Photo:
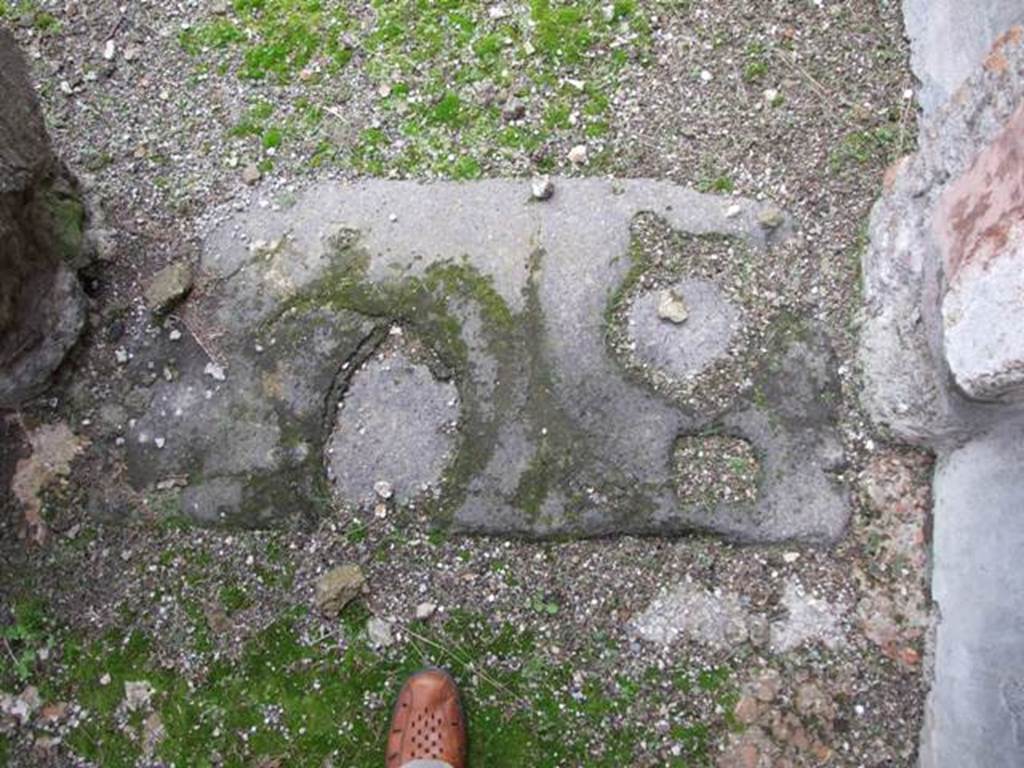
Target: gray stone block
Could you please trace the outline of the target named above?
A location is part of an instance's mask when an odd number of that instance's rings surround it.
[[[994,42],[1013,25],[1024,23],[1024,5],[1018,0],[904,0],[903,5],[906,32],[911,41],[913,70],[921,84],[918,99],[926,116],[943,107],[962,84],[973,75],[988,54]]]
[[[224,223],[207,238],[201,266],[218,284],[188,308],[201,319],[196,325],[219,329],[213,365],[195,345],[177,343],[171,351],[179,378],[154,384],[154,399],[129,432],[131,480],[141,489],[168,477],[187,477],[186,512],[199,518],[251,525],[322,515],[332,491],[342,503],[367,503],[378,480],[388,482],[400,507],[412,506],[461,531],[538,536],[711,530],[740,540],[832,542],[842,534],[849,514],[845,491],[836,479],[843,458],[836,427],[839,393],[829,340],[801,318],[779,317],[765,358],[755,350],[737,362],[739,378],[750,385],[725,405],[702,411],[666,396],[628,372],[607,338],[612,302],[635,273],[630,246],[633,217],[650,211],[681,232],[722,235],[755,252],[788,233],[786,224],[766,234],[757,203],[707,196],[663,182],[559,179],[555,197],[534,201],[528,181],[495,180],[469,184],[369,181],[353,185],[323,184],[303,192],[288,210],[270,211],[258,206]],[[670,376],[699,371],[722,354],[743,318],[743,308],[726,305],[715,286],[679,275],[693,316],[667,329],[651,305],[648,322],[633,324],[634,337],[653,365]],[[683,504],[676,492],[675,444],[681,437],[719,429],[750,442],[762,469],[755,501]]]
[[[922,744],[922,765],[926,768],[1018,768],[1024,759],[1024,570],[1019,566],[1024,560],[1024,427],[1017,425],[1000,428],[941,459],[935,480],[933,596],[938,606],[934,675]]]

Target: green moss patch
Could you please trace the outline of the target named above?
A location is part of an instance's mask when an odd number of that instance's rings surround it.
[[[66,634],[59,664],[42,686],[46,695],[76,702],[88,711],[65,741],[77,756],[111,768],[135,765],[141,758],[188,766],[320,765],[377,766],[381,763],[392,702],[406,676],[428,664],[448,668],[461,686],[470,725],[470,765],[546,768],[568,765],[617,766],[633,764],[645,741],[659,738],[652,727],[632,718],[640,711],[654,711],[666,701],[666,681],[689,692],[694,709],[672,712],[682,750],[675,765],[709,765],[710,746],[730,728],[727,716],[718,713],[731,708],[731,673],[727,668],[654,670],[634,676],[621,672],[573,675],[585,665],[599,663],[597,647],[558,663],[548,659],[531,631],[493,623],[478,615],[458,611],[440,626],[411,625],[401,646],[382,653],[368,645],[364,629],[368,613],[357,604],[340,619],[336,631],[313,637],[303,631],[304,609],[294,608],[246,642],[232,659],[205,654],[205,673],[191,684],[162,664],[154,642],[138,631],[112,632],[88,644]],[[131,710],[126,701],[125,684],[145,683],[153,690],[148,703]]]
[[[46,204],[51,216],[54,234],[59,255],[68,264],[75,265],[82,254],[85,220],[86,214],[82,201],[72,194],[50,190],[46,197]]]
[[[352,56],[352,49],[342,41],[342,32],[351,25],[345,10],[323,0],[234,0],[229,15],[215,18],[181,33],[179,40],[185,50],[194,55],[209,50],[237,49],[241,55],[237,65],[240,77],[257,80],[268,79],[281,83],[290,82],[308,65],[315,60],[329,73],[343,67]]]
[[[575,140],[601,140],[616,130],[610,104],[624,68],[644,65],[650,45],[649,10],[633,0],[615,2],[538,0],[508,8],[459,0],[375,0],[369,4],[327,0],[235,0],[226,15],[209,17],[180,34],[180,45],[203,68],[215,65],[244,79],[306,87],[303,97],[323,108],[316,98],[337,99],[320,88],[348,67],[359,69],[347,75],[357,87],[373,94],[372,115],[352,136],[342,139],[317,124],[296,119],[290,128],[317,139],[309,163],[319,166],[333,161],[366,173],[438,174],[459,179],[475,179],[485,172],[495,153],[535,152],[551,139],[569,135]],[[554,161],[541,155],[537,162],[542,167]]]

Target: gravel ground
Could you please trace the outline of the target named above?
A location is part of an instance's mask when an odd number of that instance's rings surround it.
[[[135,630],[152,639],[148,667],[206,692],[222,663],[233,663],[295,607],[310,605],[317,575],[340,562],[359,562],[369,583],[351,625],[373,617],[392,623],[393,643],[367,651],[381,668],[398,669],[408,655],[454,667],[483,719],[490,705],[507,726],[522,711],[552,705],[555,713],[524,722],[564,729],[561,755],[538,727],[524,764],[541,765],[775,765],[910,766],[914,761],[926,687],[928,457],[884,446],[858,412],[853,352],[865,221],[887,163],[913,146],[914,106],[897,2],[700,1],[575,4],[592,23],[559,16],[567,35],[550,37],[518,4],[469,4],[438,38],[436,17],[412,4],[320,4],[347,12],[338,30],[311,3],[116,3],[0,3],[29,55],[57,149],[85,183],[111,237],[87,279],[93,306],[90,329],[51,396],[3,423],[0,476],[11,476],[39,425],[62,422],[92,443],[54,449],[69,465],[39,463],[50,482],[41,506],[54,537],[45,549],[28,549],[16,534],[21,513],[11,497],[0,530],[7,650],[2,689],[16,695],[33,684],[43,700],[26,719],[9,713],[18,697],[5,700],[0,751],[12,765],[157,764],[189,762],[170,713],[173,685],[159,686],[151,710],[93,704],[71,646]],[[849,538],[834,550],[736,547],[707,539],[619,539],[544,544],[446,537],[384,505],[353,521],[327,521],[315,532],[218,532],[106,519],[89,513],[86,491],[123,471],[102,454],[102,406],[117,406],[114,349],[152,330],[140,299],[146,278],[168,262],[196,258],[200,237],[213,223],[257,196],[271,204],[314,178],[494,176],[539,172],[661,177],[708,191],[772,200],[797,222],[796,242],[751,265],[747,294],[771,307],[771,288],[797,285],[807,307],[826,323],[843,364],[843,432],[856,508]],[[663,592],[683,583],[710,595],[722,616],[740,605],[744,627],[716,646],[667,608],[662,620],[680,628],[669,645],[644,638],[636,623]],[[288,626],[326,659],[359,649],[364,635],[312,610]],[[233,753],[210,734],[212,764],[306,765],[298,731],[284,728],[273,753],[251,745]],[[489,650],[451,622],[467,612],[492,630],[530,637],[530,649]],[[386,680],[360,702],[366,719],[381,723],[398,680]],[[312,55],[269,60],[257,43],[283,40]],[[375,765],[358,750],[327,744],[334,765]],[[15,610],[30,597],[43,603],[46,620],[32,622]],[[652,249],[674,247],[655,222],[643,222]],[[295,10],[313,42],[286,37]],[[716,382],[698,382],[694,396],[716,400]],[[797,646],[780,652],[773,638],[796,632]],[[497,741],[477,755],[500,765]],[[732,492],[745,494],[743,461]],[[586,163],[569,160],[578,145],[586,147]],[[488,63],[492,44],[502,50],[502,63]],[[110,661],[114,683],[131,680]],[[756,352],[756,336],[737,342]],[[26,670],[13,662],[32,651]]]

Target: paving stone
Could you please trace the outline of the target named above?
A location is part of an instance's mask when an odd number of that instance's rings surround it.
[[[661,182],[558,179],[559,194],[540,205],[532,201],[530,181],[492,180],[469,184],[372,181],[314,186],[299,194],[293,206],[276,212],[255,204],[209,234],[201,265],[219,284],[189,306],[205,327],[219,329],[213,359],[187,339],[136,355],[128,369],[142,373],[154,359],[181,372],[174,382],[157,381],[128,435],[130,477],[137,488],[185,474],[184,512],[201,520],[260,526],[321,516],[326,462],[340,501],[371,502],[377,481],[391,483],[399,506],[426,502],[438,522],[462,531],[540,536],[711,530],[739,540],[833,541],[842,534],[849,512],[844,490],[835,479],[843,458],[836,430],[838,388],[829,341],[808,322],[795,317],[765,358],[745,361],[752,387],[725,410],[704,414],[668,401],[629,376],[607,347],[605,328],[608,307],[629,274],[630,224],[638,213],[651,211],[682,232],[731,236],[754,249],[769,247],[757,219],[764,206],[739,199],[740,213],[727,217],[721,199]],[[750,442],[766,472],[755,502],[683,505],[677,497],[672,457],[677,439],[715,425]],[[637,334],[681,334],[678,344],[648,347],[657,364],[689,372],[720,354],[743,311],[724,302],[713,284],[683,277],[680,288],[692,310],[686,324],[661,322],[653,305]],[[223,382],[202,374],[211,362],[224,372]],[[387,363],[396,344],[407,349]],[[783,225],[772,242],[789,234]]]

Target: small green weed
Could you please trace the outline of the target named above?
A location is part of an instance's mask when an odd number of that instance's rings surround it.
[[[894,160],[901,152],[899,127],[894,124],[886,124],[871,129],[849,133],[832,153],[829,159],[829,167],[834,174],[850,167],[863,166],[874,163],[886,165]]]
[[[755,83],[760,81],[768,74],[769,66],[768,50],[764,43],[756,42],[752,42],[746,47],[745,56],[744,79],[749,83]]]
[[[534,612],[550,615],[556,615],[560,608],[557,602],[544,597],[543,595],[536,595],[530,599],[529,606]]]
[[[728,176],[723,174],[709,177],[705,177],[698,181],[697,186],[698,190],[705,193],[713,193],[728,194],[733,192],[735,188],[733,180]]]
[[[37,0],[23,0],[13,3],[8,0],[0,0],[0,18],[13,18],[18,17],[30,19],[32,27],[38,31],[48,35],[57,34],[60,30],[60,24],[56,17],[49,13],[40,9]]]
[[[22,685],[31,678],[37,662],[42,655],[47,654],[54,646],[55,642],[48,622],[43,612],[41,603],[30,600],[14,604],[11,612],[13,620],[11,624],[0,628],[0,642],[5,647],[0,655],[0,683],[15,682]]]

